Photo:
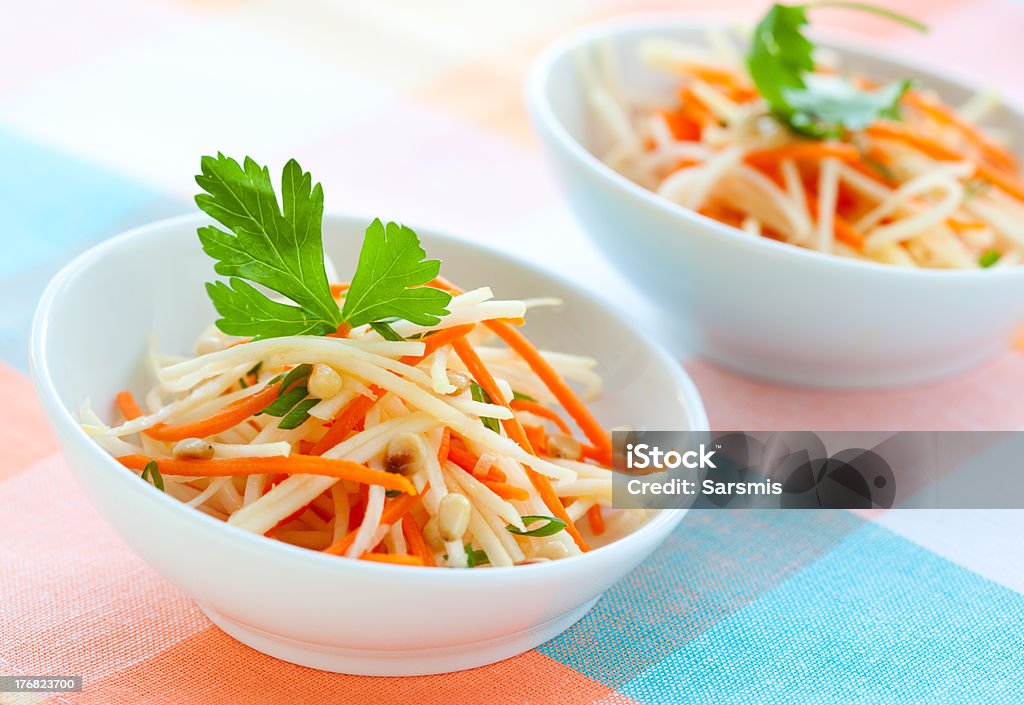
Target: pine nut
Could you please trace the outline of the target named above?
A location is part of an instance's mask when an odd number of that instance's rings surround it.
[[[213,458],[215,451],[214,446],[207,441],[197,438],[186,438],[177,442],[173,449],[173,454],[175,458],[182,459],[188,459],[207,460]]]
[[[408,476],[416,473],[423,469],[426,450],[422,439],[418,434],[408,433],[401,433],[388,443],[384,459],[384,469],[389,472],[396,473]]]
[[[339,374],[331,367],[321,363],[317,363],[313,367],[308,380],[307,387],[310,395],[318,399],[329,399],[337,395],[343,386],[343,382]]]
[[[565,545],[559,541],[552,541],[544,545],[538,552],[537,556],[552,560],[556,560],[568,557],[569,553]]]
[[[578,460],[582,454],[582,448],[579,442],[574,438],[564,435],[552,435],[547,438],[547,452],[550,457],[571,460]]]
[[[456,389],[448,394],[451,396],[457,396],[462,394],[469,389],[472,381],[470,377],[462,372],[449,370],[447,373],[448,382]]]
[[[436,552],[444,550],[444,542],[439,532],[438,525],[438,521],[436,515],[428,520],[423,529],[424,538],[429,547]]]
[[[437,515],[439,532],[442,539],[447,542],[460,540],[466,532],[470,520],[471,508],[469,500],[463,495],[456,493],[448,493],[440,502]]]

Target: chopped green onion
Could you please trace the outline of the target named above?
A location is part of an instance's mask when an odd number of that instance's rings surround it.
[[[566,528],[566,524],[563,520],[553,517],[547,516],[530,515],[521,517],[525,526],[542,521],[547,523],[535,529],[529,530],[521,530],[510,524],[505,527],[511,533],[524,536],[539,537],[543,537],[553,535]]]
[[[305,363],[297,366],[288,372],[281,383],[278,396],[279,398],[285,394],[290,388],[301,380],[308,378],[312,368],[311,364]]]
[[[388,322],[379,321],[369,323],[369,326],[386,340],[390,341],[399,342],[404,341],[404,338],[395,331]]]
[[[513,399],[517,399],[532,402],[537,402],[536,398],[526,394],[513,390]]]
[[[145,481],[150,482],[159,490],[164,491],[164,482],[156,461],[149,461],[141,473],[141,478]]]
[[[280,396],[271,404],[264,409],[261,413],[277,417],[283,417],[295,407],[300,402],[307,397],[308,391],[306,385],[300,385],[290,389],[289,391]]]
[[[489,559],[485,551],[481,550],[473,550],[472,545],[467,543],[465,547],[467,562],[468,567],[472,568],[477,566],[484,565],[489,563]]]
[[[291,410],[286,413],[278,424],[278,428],[282,430],[290,430],[298,427],[311,417],[308,412],[314,406],[320,402],[320,399],[313,397],[309,397],[295,404]],[[299,389],[305,389],[300,387]]]
[[[987,268],[992,266],[998,262],[1002,254],[996,250],[986,250],[979,258],[979,265],[983,268]]]
[[[489,395],[480,385],[475,382],[470,383],[471,396],[474,401],[490,404],[493,403]],[[500,425],[498,420],[494,418],[481,416],[480,421],[485,427],[494,432],[500,434]]]

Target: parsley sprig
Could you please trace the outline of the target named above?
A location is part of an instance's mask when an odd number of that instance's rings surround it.
[[[823,7],[847,8],[876,14],[909,26],[920,31],[926,31],[925,26],[913,19],[888,9],[861,2],[837,1],[795,5],[775,4],[757,25],[747,56],[747,64],[751,77],[774,117],[794,131],[806,137],[821,139],[840,137],[849,131],[862,130],[880,118],[899,118],[899,102],[911,81],[897,81],[872,90],[863,89],[840,77],[815,74],[814,45],[802,31],[809,23],[807,10]]]
[[[438,276],[440,261],[427,260],[416,233],[403,225],[376,220],[367,228],[353,280],[340,310],[331,293],[324,263],[322,224],[324,199],[322,187],[293,159],[283,167],[280,203],[267,168],[246,157],[242,164],[220,153],[215,157],[203,157],[197,182],[204,192],[196,196],[196,204],[222,226],[203,226],[197,231],[205,252],[216,260],[215,272],[230,279],[226,282],[207,283],[207,292],[221,317],[216,324],[224,333],[258,339],[296,335],[327,335],[343,324],[353,327],[402,318],[421,325],[435,325],[447,312],[450,294],[424,285]],[[290,303],[273,300],[254,285],[265,287],[287,299]]]

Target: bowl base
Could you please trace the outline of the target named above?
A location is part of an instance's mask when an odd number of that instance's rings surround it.
[[[789,360],[773,359],[769,356],[753,354],[710,344],[703,345],[700,354],[711,361],[742,374],[771,382],[803,387],[838,390],[906,387],[933,382],[955,376],[979,366],[997,355],[1007,345],[1000,340],[992,344],[951,357],[934,361],[925,360],[906,363],[858,367],[853,365],[829,364],[817,367],[812,364],[800,364]]]
[[[342,674],[372,676],[413,676],[432,675],[465,670],[495,663],[532,649],[562,633],[582,618],[598,602],[598,597],[565,614],[536,626],[506,636],[447,647],[404,650],[380,650],[354,649],[301,641],[268,633],[239,623],[212,610],[200,607],[213,623],[234,639],[264,654],[299,665]]]

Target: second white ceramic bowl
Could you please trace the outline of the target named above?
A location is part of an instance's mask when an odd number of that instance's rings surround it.
[[[645,39],[659,36],[702,45],[708,25],[665,16],[614,22],[578,32],[546,50],[533,66],[527,82],[527,101],[535,129],[578,218],[608,258],[668,312],[669,320],[695,329],[701,353],[747,373],[791,383],[836,387],[864,387],[910,384],[947,375],[979,363],[1005,347],[1024,316],[1024,267],[955,271],[912,269],[855,261],[748,235],[681,207],[640,186],[606,166],[596,155],[598,139],[577,59],[599,49],[617,65],[621,84],[631,97],[667,106],[675,101],[676,81],[641,64],[636,47]],[[975,92],[974,88],[923,67],[864,47],[821,41],[842,56],[843,65],[880,79],[915,78],[956,105]],[[1010,106],[1000,111],[996,126],[1024,135],[1024,113]]]
[[[420,569],[344,559],[292,546],[239,530],[180,503],[129,473],[81,432],[74,413],[87,398],[99,414],[111,413],[114,393],[127,387],[139,393],[147,386],[144,361],[151,333],[158,333],[161,350],[186,354],[195,338],[215,316],[202,284],[213,277],[212,261],[201,251],[195,229],[207,220],[189,216],[150,225],[105,242],[73,261],[48,287],[37,311],[32,338],[32,373],[43,407],[61,443],[72,470],[101,514],[148,563],[198,603],[217,625],[252,648],[295,663],[338,672],[373,675],[419,675],[459,670],[498,661],[534,647],[568,628],[587,612],[603,592],[647,557],[679,522],[684,511],[661,512],[632,535],[578,557],[530,566],[466,570]],[[678,364],[588,293],[531,265],[449,236],[419,231],[428,254],[443,259],[443,274],[468,287],[490,285],[500,298],[555,296],[564,299],[564,310],[532,312],[526,331],[544,348],[595,356],[606,384],[606,395],[592,407],[603,422],[655,429],[707,429],[707,419],[694,386]],[[369,218],[327,217],[324,248],[345,275],[352,270]]]

